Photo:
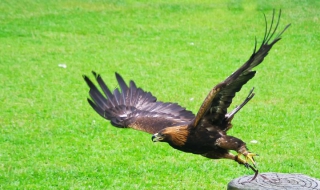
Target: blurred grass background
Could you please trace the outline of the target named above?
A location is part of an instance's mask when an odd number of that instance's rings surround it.
[[[101,74],[111,88],[117,87],[113,72],[118,72],[127,80],[134,79],[137,85],[152,93],[162,101],[178,102],[195,113],[211,88],[230,74],[248,59],[252,52],[255,35],[260,43],[264,33],[264,12],[270,22],[273,8],[283,11],[279,30],[289,23],[293,24],[272,50],[261,66],[257,67],[258,73],[243,89],[234,100],[233,107],[242,100],[254,85],[257,96],[234,118],[234,127],[229,133],[246,141],[251,151],[260,154],[257,160],[261,172],[281,172],[302,173],[320,179],[319,105],[320,91],[319,87],[320,1],[282,0],[203,1],[187,0],[164,1],[86,0],[56,1],[26,0],[1,0],[0,5],[0,107],[0,189],[194,189],[225,189],[228,181],[253,172],[228,160],[210,160],[200,156],[176,151],[164,143],[152,144],[149,134],[131,130],[122,130],[113,127],[94,112],[87,103],[88,89],[82,78],[82,74],[90,74],[92,69]],[[66,68],[58,67],[64,63]],[[257,140],[253,145],[250,140]]]

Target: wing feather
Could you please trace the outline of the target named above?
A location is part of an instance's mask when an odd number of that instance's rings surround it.
[[[111,92],[102,79],[100,75],[96,74],[94,71],[92,72],[96,79],[99,84],[99,85],[108,99],[114,98],[113,97],[113,96]],[[90,81],[92,84],[94,86],[92,82]],[[90,86],[89,86],[90,88],[92,87]],[[112,103],[111,101],[110,103]]]
[[[191,123],[190,127],[197,127],[200,122],[209,122],[214,125],[219,126],[221,130],[225,130],[227,126],[221,124],[223,123],[227,113],[227,109],[230,105],[236,93],[241,90],[242,86],[247,83],[250,79],[254,77],[255,71],[250,70],[255,67],[261,63],[267,55],[269,51],[273,46],[277,42],[281,39],[281,35],[291,24],[287,25],[280,33],[278,33],[271,43],[270,41],[276,33],[280,21],[281,13],[280,9],[278,17],[278,21],[274,27],[274,23],[275,11],[273,11],[272,21],[268,30],[268,25],[267,20],[265,14],[264,16],[266,24],[265,32],[263,40],[258,50],[257,49],[257,40],[255,40],[255,44],[253,52],[248,61],[246,62],[238,69],[228,77],[222,82],[215,86],[209,93],[205,99],[193,121]]]
[[[150,92],[145,92],[142,88],[137,88],[135,83],[131,80],[128,87],[122,77],[117,72],[115,75],[121,90],[121,93],[118,87],[112,93],[99,75],[92,71],[104,95],[101,92],[87,76],[83,76],[90,89],[89,94],[91,99],[88,98],[88,101],[91,106],[99,115],[108,120],[110,120],[112,125],[122,128],[131,128],[151,133],[155,133],[166,127],[190,123],[194,116],[191,111],[189,111],[175,103],[166,103],[158,101]]]
[[[126,104],[126,102],[127,104],[126,99],[130,97],[127,96],[127,93],[128,87],[122,77],[117,73],[115,73],[116,77],[117,80],[120,87],[122,93],[121,94],[122,96],[121,97],[122,99],[121,104]]]

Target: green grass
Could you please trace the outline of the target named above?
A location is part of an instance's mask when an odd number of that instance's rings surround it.
[[[5,0],[0,2],[0,88],[0,189],[179,189],[225,189],[228,181],[253,172],[228,160],[210,160],[200,156],[176,151],[164,143],[152,143],[148,134],[132,130],[123,130],[113,127],[92,110],[86,101],[88,89],[81,76],[94,70],[100,73],[112,88],[116,87],[114,72],[119,72],[127,80],[134,79],[139,86],[152,93],[163,101],[178,102],[195,113],[209,90],[247,60],[252,51],[255,35],[261,41],[264,30],[263,11],[270,20],[273,8],[282,9],[281,29],[288,23],[293,23],[281,40],[272,50],[261,66],[257,67],[258,73],[254,79],[247,84],[234,100],[233,107],[244,98],[252,86],[256,87],[256,97],[234,118],[234,127],[229,133],[246,141],[251,151],[261,154],[257,159],[261,172],[283,172],[302,173],[320,179],[319,91],[320,4],[318,0],[300,1],[254,1],[250,0],[206,1],[126,1],[81,0],[77,1],[29,1]],[[57,64],[67,64],[67,69],[61,68]],[[250,140],[257,140],[258,144],[251,144]]]

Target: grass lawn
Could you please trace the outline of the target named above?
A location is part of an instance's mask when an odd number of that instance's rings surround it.
[[[273,8],[282,9],[281,30],[287,23],[293,23],[257,70],[257,76],[247,84],[234,100],[233,107],[245,98],[251,87],[255,87],[256,97],[234,118],[234,128],[228,133],[246,141],[251,151],[261,155],[257,159],[260,172],[302,173],[320,179],[320,173],[320,111],[319,107],[320,57],[319,51],[320,43],[320,0],[301,1],[297,0],[243,0],[171,1],[77,0],[64,1],[60,0],[1,0],[0,5],[0,153],[0,189],[187,189],[225,189],[229,180],[254,173],[230,160],[210,160],[200,156],[180,152],[163,143],[152,143],[151,135],[133,130],[123,130],[113,127],[92,110],[87,102],[88,90],[81,74],[90,74],[91,70],[98,71],[112,88],[116,87],[114,72],[118,72],[127,80],[134,79],[137,85],[154,94],[159,100],[177,102],[195,113],[211,88],[230,74],[249,58],[253,49],[255,35],[260,43],[264,33],[263,11],[270,21]],[[66,68],[58,67],[65,63]],[[253,145],[252,140],[259,141]]]

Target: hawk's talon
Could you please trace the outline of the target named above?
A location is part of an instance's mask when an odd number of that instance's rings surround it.
[[[245,154],[239,153],[237,157],[237,161],[241,164],[242,164],[247,168],[252,168],[252,166],[248,163],[251,162],[254,168],[257,168],[256,163],[254,159],[254,156],[258,156],[258,154],[253,153],[249,153],[249,152],[247,153],[243,153]],[[244,160],[240,158],[243,155],[245,158],[245,160]]]
[[[244,163],[244,165],[248,170],[250,168],[250,164],[246,163]]]
[[[246,159],[247,164],[249,160],[251,161],[254,167],[256,167],[256,163],[253,157],[253,156],[257,156],[257,154],[253,153],[249,153],[245,155],[244,155]]]

